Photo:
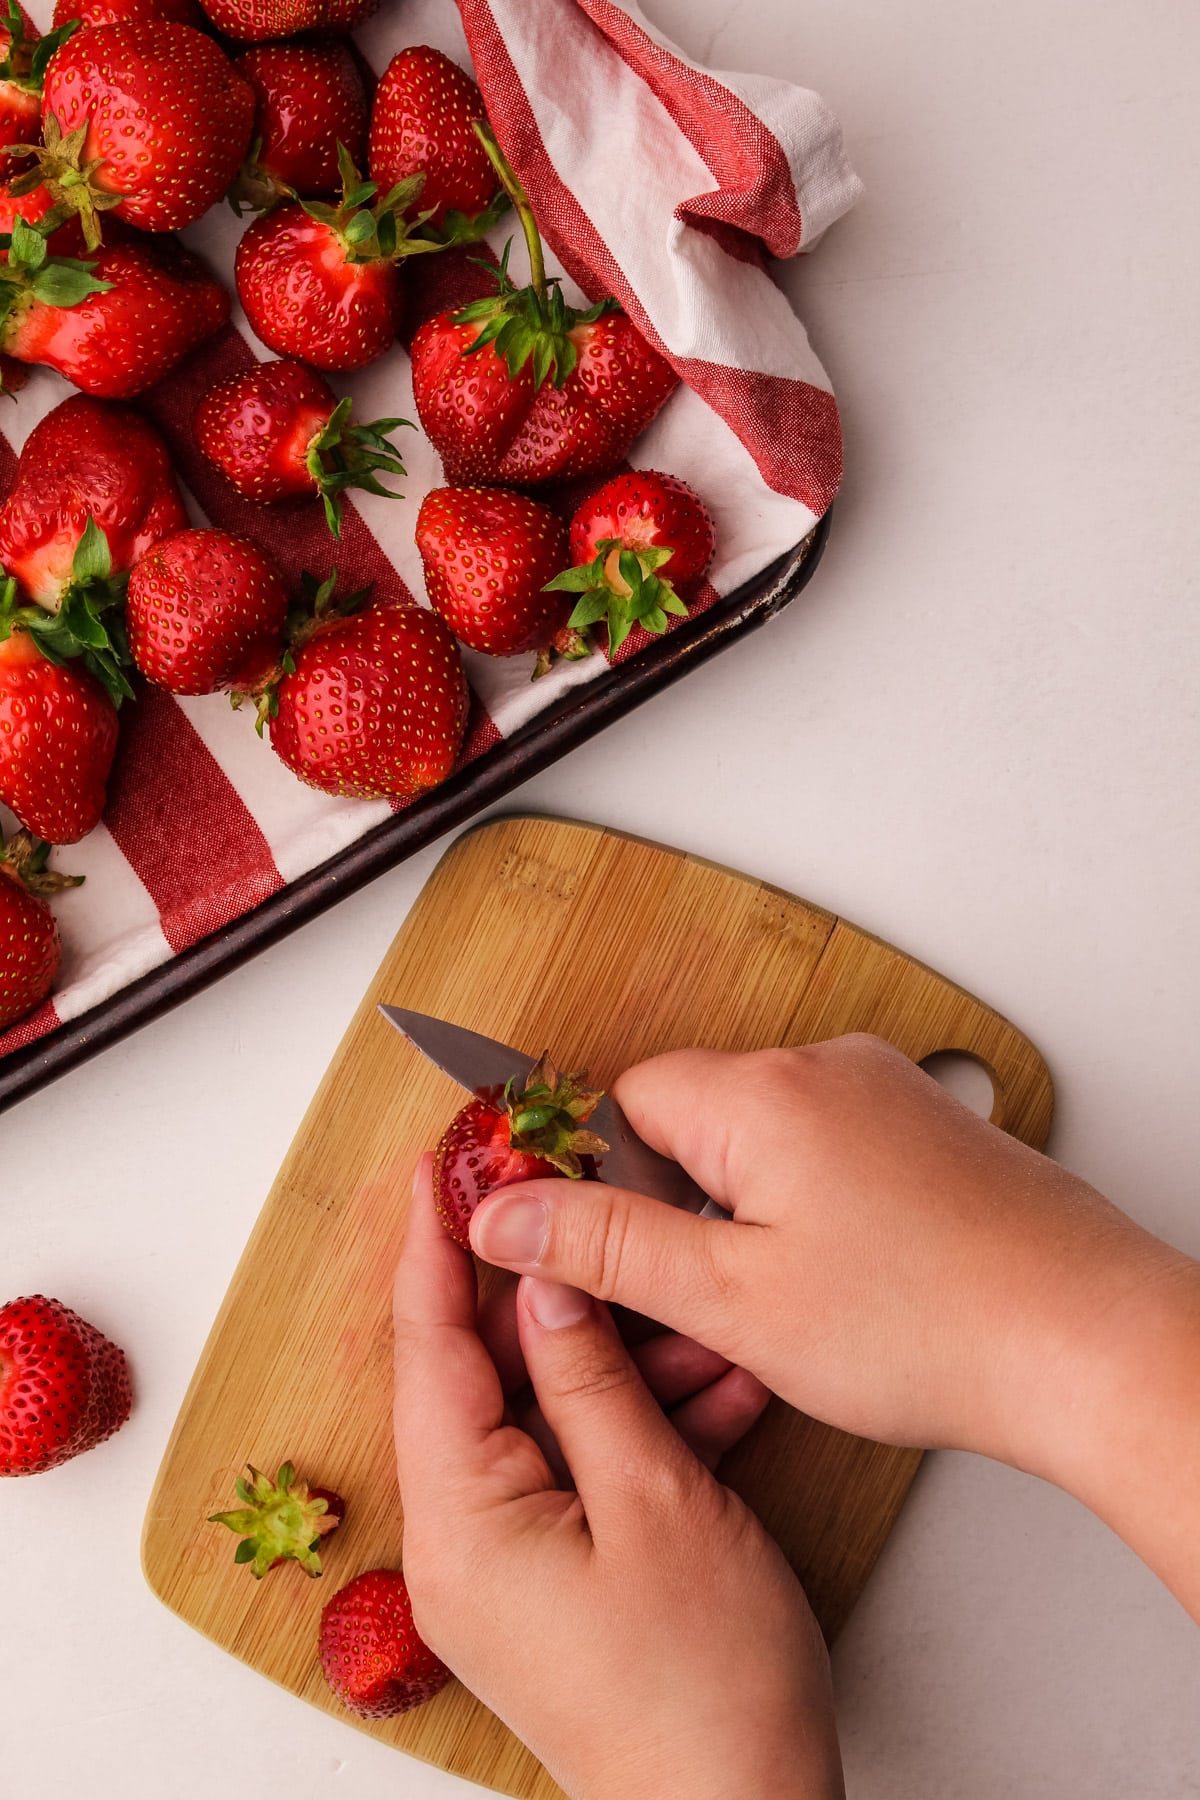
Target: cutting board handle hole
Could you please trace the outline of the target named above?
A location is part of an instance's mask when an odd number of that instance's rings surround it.
[[[922,1060],[920,1066],[962,1104],[985,1119],[990,1119],[996,1107],[998,1096],[992,1073],[981,1060],[970,1053],[954,1050],[933,1053]]]

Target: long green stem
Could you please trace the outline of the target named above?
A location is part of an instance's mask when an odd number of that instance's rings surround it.
[[[541,302],[546,300],[546,278],[541,240],[528,198],[516,174],[501,149],[490,127],[484,121],[476,121],[473,128],[519,216],[527,244],[532,284]]]

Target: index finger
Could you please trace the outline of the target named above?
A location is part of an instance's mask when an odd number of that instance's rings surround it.
[[[457,1478],[482,1471],[488,1440],[501,1424],[504,1404],[498,1373],[476,1329],[476,1284],[472,1258],[449,1237],[437,1218],[432,1194],[432,1159],[427,1153],[418,1163],[402,1253],[396,1273],[393,1295],[395,1387],[394,1418],[398,1473],[404,1502],[427,1486],[439,1490],[448,1471]]]

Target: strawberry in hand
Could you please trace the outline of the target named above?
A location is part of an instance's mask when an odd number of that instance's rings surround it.
[[[234,1485],[240,1508],[208,1516],[208,1522],[224,1524],[242,1538],[235,1551],[235,1564],[249,1564],[256,1580],[286,1560],[296,1560],[309,1576],[318,1577],[323,1573],[319,1552],[320,1541],[336,1530],[344,1514],[344,1504],[339,1495],[325,1488],[311,1488],[297,1476],[294,1466],[288,1461],[280,1467],[275,1481],[248,1464],[249,1481],[240,1477]]]
[[[175,694],[196,695],[225,690],[252,691],[278,663],[290,601],[279,568],[259,547],[248,540],[217,529],[187,528],[161,541],[140,560],[129,579],[125,620],[133,660],[147,679]]]
[[[235,58],[235,66],[255,92],[256,107],[250,152],[229,196],[237,212],[243,203],[261,211],[295,196],[322,196],[336,193],[340,185],[337,145],[344,145],[352,162],[360,165],[366,153],[369,106],[359,66],[348,48],[339,41],[271,43],[246,49]]]
[[[50,846],[27,831],[20,831],[5,844],[0,839],[0,1032],[35,1009],[49,995],[61,964],[61,948],[57,926],[47,900],[48,894],[81,885],[83,878],[62,875],[45,868]]]
[[[403,303],[399,264],[408,255],[439,250],[438,244],[412,235],[412,228],[426,222],[424,213],[408,223],[401,216],[420,193],[421,177],[402,182],[379,199],[376,183],[362,180],[343,146],[337,149],[343,192],[339,205],[310,201],[281,205],[255,222],[240,240],[234,266],[237,289],[252,328],[272,350],[328,370],[356,370],[378,359],[395,340]]]
[[[254,112],[254,92],[212,38],[188,25],[168,20],[124,22],[79,30],[55,52],[45,72],[43,99],[43,147],[27,146],[37,166],[21,179],[31,186],[43,181],[58,205],[79,212],[89,249],[101,240],[100,214],[107,209],[142,231],[172,232],[193,223],[225,193],[241,164],[248,144]]]
[[[377,1719],[398,1715],[434,1697],[451,1680],[451,1672],[416,1633],[406,1581],[399,1571],[376,1569],[360,1574],[333,1596],[320,1614],[319,1655],[326,1681],[345,1706],[362,1718]]]
[[[546,278],[540,238],[526,195],[487,127],[474,126],[519,214],[529,253],[532,284],[517,289],[508,277],[508,248],[496,274],[498,292],[455,311],[441,313],[419,328],[411,347],[413,386],[421,425],[441,456],[449,481],[524,485],[607,470],[621,460],[679,382],[674,370],[642,337],[614,300],[603,300],[584,311],[567,306],[557,280]]]
[[[335,538],[341,535],[342,493],[353,486],[384,497],[401,498],[381,483],[378,472],[403,476],[406,471],[386,434],[409,422],[398,418],[381,419],[364,426],[353,422],[351,396],[338,401],[324,380],[313,370],[291,360],[263,362],[217,383],[201,400],[194,419],[198,447],[245,498],[261,503],[321,495],[329,527]]]
[[[369,174],[382,190],[420,173],[424,178],[420,204],[429,211],[429,232],[459,242],[477,240],[509,203],[473,125],[485,117],[482,97],[476,84],[447,56],[429,46],[403,48],[390,61],[375,91],[370,127]]]
[[[504,657],[537,650],[536,675],[549,667],[551,647],[572,658],[587,654],[587,642],[565,630],[570,603],[547,591],[552,577],[564,570],[568,560],[566,532],[560,520],[550,509],[524,495],[488,488],[445,488],[431,490],[423,500],[417,518],[416,541],[424,566],[426,590],[432,605],[460,641],[481,652]]]
[[[326,792],[363,798],[391,796],[408,799],[444,780],[453,770],[466,728],[469,693],[455,641],[439,617],[416,606],[385,604],[360,607],[365,595],[354,595],[337,606],[332,575],[314,594],[311,617],[297,627],[276,679],[262,687],[259,727],[267,718],[274,753],[304,782]]]
[[[574,1180],[595,1175],[594,1158],[609,1148],[603,1140],[584,1128],[603,1095],[586,1088],[584,1076],[560,1074],[545,1053],[520,1086],[511,1079],[501,1094],[481,1095],[462,1108],[443,1133],[436,1148],[433,1171],[434,1197],[439,1219],[456,1242],[469,1249],[469,1222],[480,1202],[498,1188],[518,1182],[565,1176]]]
[[[547,582],[548,590],[579,595],[568,625],[581,632],[600,619],[607,622],[609,658],[614,655],[636,623],[655,635],[665,633],[668,615],[687,616],[686,600],[694,596],[713,559],[715,541],[712,521],[702,501],[681,479],[652,471],[635,471],[614,477],[575,513],[570,530],[572,567]]]
[[[37,233],[16,220],[6,261],[0,265],[0,351],[20,361],[50,366],[87,394],[110,399],[129,399],[159,381],[197,344],[229,320],[230,297],[201,262],[170,238],[110,243],[86,261],[48,256],[44,231],[54,213],[50,213]]]
[[[38,1295],[13,1301],[0,1308],[0,1476],[22,1476],[45,1472],[100,1444],[124,1424],[131,1410],[130,1380],[125,1357],[119,1347],[61,1302]]]

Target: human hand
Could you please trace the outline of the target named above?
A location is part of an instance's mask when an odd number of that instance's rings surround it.
[[[419,1632],[465,1683],[529,1745],[574,1800],[648,1800],[686,1794],[692,1800],[833,1800],[843,1795],[825,1648],[796,1578],[757,1520],[700,1462],[648,1389],[603,1306],[553,1283],[522,1281],[514,1310],[524,1370],[575,1484],[560,1486],[535,1439],[508,1420],[501,1378],[477,1330],[474,1265],[435,1220],[428,1157],[421,1163],[395,1293],[397,1466],[405,1513],[404,1566]],[[762,1403],[756,1383],[731,1368],[686,1405],[709,1451],[737,1436]]]
[[[1179,1259],[1084,1183],[968,1112],[901,1054],[877,1039],[856,1036],[807,1047],[740,1056],[712,1051],[675,1052],[624,1073],[613,1092],[635,1128],[652,1146],[680,1161],[710,1195],[735,1214],[735,1222],[703,1220],[624,1190],[562,1181],[509,1187],[485,1199],[471,1223],[472,1244],[481,1258],[522,1273],[539,1273],[651,1314],[749,1369],[796,1406],[841,1427],[888,1441],[969,1447],[1058,1478],[1071,1421],[1064,1422],[1064,1396],[1078,1395],[1096,1342],[1117,1310]]]

